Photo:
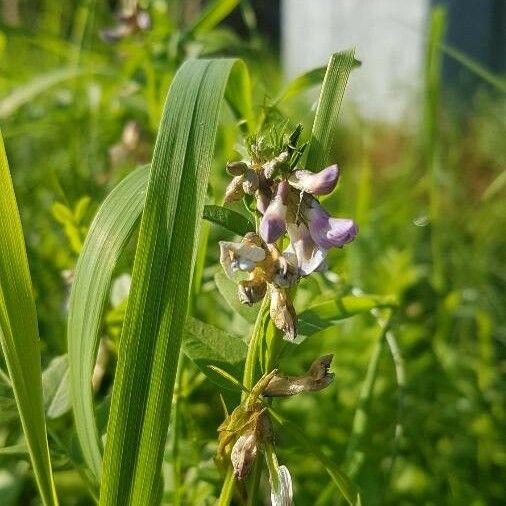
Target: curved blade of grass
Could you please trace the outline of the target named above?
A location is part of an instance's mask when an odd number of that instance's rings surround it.
[[[102,204],[93,221],[85,241],[75,269],[75,279],[72,288],[69,306],[68,333],[68,345],[71,389],[73,397],[79,400],[73,406],[76,430],[85,462],[98,482],[101,474],[101,444],[95,421],[93,406],[92,375],[98,347],[103,311],[109,296],[109,288],[117,260],[136,227],[144,206],[145,197],[149,174],[149,165],[135,170],[116,186]],[[230,210],[216,206],[205,206],[203,217],[236,233],[249,227],[247,218]]]
[[[8,370],[36,481],[43,503],[47,505],[58,505],[53,479],[47,440],[41,377],[42,377],[37,318],[21,222],[15,196],[2,137],[0,132],[0,319],[0,341]]]
[[[342,320],[358,314],[367,312],[375,308],[386,308],[395,306],[397,304],[395,296],[385,295],[351,295],[332,299],[310,306],[299,314],[299,335],[308,337],[337,323]]]
[[[93,407],[92,374],[96,359],[103,311],[109,294],[109,287],[116,262],[135,227],[144,206],[149,171],[148,167],[141,167],[130,174],[113,190],[105,200],[91,225],[75,269],[75,278],[70,296],[68,322],[68,345],[70,382],[76,430],[80,443],[84,459],[95,479],[99,480],[101,473],[101,445],[95,422]]]
[[[72,67],[70,68],[61,68],[42,74],[31,80],[26,84],[21,86],[17,86],[12,93],[7,96],[0,101],[0,119],[6,118],[12,114],[23,105],[31,101],[38,95],[53,87],[61,82],[75,78],[83,74],[83,70]]]
[[[215,0],[208,5],[197,19],[189,30],[189,33],[195,36],[209,31],[217,25],[226,17],[227,17],[238,4],[240,0]]]
[[[105,449],[100,505],[135,504],[151,504],[155,501],[171,408],[172,395],[188,301],[208,177],[210,169],[219,114],[229,75],[236,60],[194,60],[186,62],[176,74],[168,95],[155,147],[133,270],[131,288],[120,342]]]
[[[318,170],[336,162],[333,158],[333,149],[336,143],[336,135],[337,123],[342,100],[349,76],[353,68],[360,64],[354,57],[354,48],[331,55],[323,83],[309,143],[306,167],[310,170]]]

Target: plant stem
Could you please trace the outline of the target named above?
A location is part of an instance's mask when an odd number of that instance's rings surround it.
[[[231,465],[227,469],[225,478],[220,495],[219,500],[218,498],[217,506],[229,506],[231,501],[234,488],[234,480],[233,471]]]
[[[266,321],[268,321],[269,311],[270,295],[266,294],[261,304],[253,329],[248,347],[243,377],[243,385],[250,391],[257,380],[256,373],[259,356],[259,348],[264,335]],[[234,487],[234,479],[231,466],[229,464],[218,502],[218,506],[228,506],[231,500]],[[257,503],[250,501],[256,501],[258,486],[262,472],[263,462],[262,458],[257,458],[254,467],[252,486],[250,488],[250,494],[248,494],[248,504],[252,505]],[[242,399],[244,401],[248,393],[243,392]]]
[[[181,411],[183,379],[184,373],[184,354],[180,353],[175,385],[175,390],[173,396],[174,411],[173,430],[172,458],[173,472],[173,501],[174,506],[179,506],[181,503],[181,469],[180,446]]]

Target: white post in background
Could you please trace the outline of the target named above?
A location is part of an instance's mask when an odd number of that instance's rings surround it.
[[[312,68],[326,64],[330,53],[355,46],[357,56],[363,63],[361,68],[353,72],[347,92],[347,99],[355,103],[361,116],[367,119],[389,122],[410,121],[415,119],[420,110],[420,95],[423,85],[424,56],[430,0],[282,0],[281,24],[282,28],[282,53],[285,77],[289,79]]]

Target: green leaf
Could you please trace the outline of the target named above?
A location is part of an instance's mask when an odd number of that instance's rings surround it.
[[[197,19],[189,30],[189,33],[194,36],[202,34],[211,30],[221,22],[226,17],[227,17],[238,4],[240,0],[215,0],[208,5]]]
[[[72,212],[68,207],[63,204],[59,202],[55,202],[51,207],[52,214],[57,221],[63,225],[65,225],[69,223],[72,224],[75,222],[74,216]]]
[[[322,87],[309,143],[306,167],[310,170],[316,171],[335,163],[334,154],[338,118],[343,96],[351,70],[358,65],[358,61],[354,58],[354,49],[333,54],[328,64]]]
[[[4,119],[14,113],[22,106],[31,101],[38,95],[46,91],[56,85],[64,81],[78,77],[82,75],[83,71],[75,67],[69,68],[59,68],[40,75],[33,78],[27,83],[16,87],[13,92],[0,101],[0,119]]]
[[[156,142],[132,275],[132,283],[121,336],[106,439],[100,505],[135,504],[151,504],[155,502],[170,415],[174,383],[184,325],[187,314],[189,294],[219,114],[229,75],[236,60],[189,60],[177,72],[169,91]]]
[[[46,414],[49,419],[56,418],[63,415],[71,409],[69,378],[68,355],[64,354],[53,359],[42,374],[42,380],[43,394]]]
[[[325,468],[327,472],[337,486],[341,493],[351,506],[360,506],[360,496],[355,486],[349,477],[334,464],[333,460],[326,456],[319,448],[317,444],[307,439],[304,433],[293,423],[285,418],[268,405],[267,408],[275,422],[280,426],[284,434],[296,442],[308,453],[314,456]]]
[[[222,270],[220,270],[215,274],[214,278],[216,285],[220,294],[225,300],[229,306],[233,310],[249,323],[255,323],[258,312],[259,304],[249,306],[241,303],[238,297],[238,286],[235,282],[228,278]]]
[[[93,407],[92,375],[97,353],[103,312],[109,297],[109,288],[116,262],[129,239],[138,221],[143,209],[149,172],[148,167],[140,167],[126,177],[107,197],[97,213],[91,225],[76,266],[69,304],[68,325],[68,347],[71,396],[80,402],[73,402],[73,407],[76,431],[85,461],[95,479],[99,480],[101,473],[101,443],[96,426]]]
[[[379,308],[392,307],[396,305],[396,299],[392,296],[370,295],[361,295],[359,296],[346,296],[339,298],[333,298],[327,301],[310,306],[299,314],[299,334],[307,337],[336,324],[341,320],[345,319],[357,314],[367,312],[375,308]]]
[[[247,352],[247,345],[239,338],[231,335],[222,330],[193,318],[188,318],[185,325],[183,343],[183,350],[188,357],[214,382],[222,388],[231,389],[230,383],[224,380],[222,376],[214,371],[209,366],[214,366],[224,370],[238,380],[242,371]]]
[[[227,208],[215,205],[206,205],[204,208],[203,218],[211,222],[217,224],[238,235],[243,236],[247,233],[255,230],[255,225],[245,216],[237,212]]]
[[[282,101],[287,100],[316,85],[322,82],[326,74],[327,67],[318,67],[298,76],[285,86],[272,102],[270,106],[275,106]]]
[[[40,354],[37,318],[22,228],[2,137],[0,132],[0,322],[0,341],[11,381],[36,481],[43,503],[47,505],[58,504],[53,480],[47,440],[42,391]]]

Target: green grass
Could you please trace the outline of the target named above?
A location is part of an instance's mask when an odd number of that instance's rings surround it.
[[[0,204],[0,321],[2,332],[0,388],[0,504],[19,505],[42,500],[51,504],[96,504],[149,503],[207,505],[230,496],[212,459],[224,405],[231,412],[241,395],[216,368],[240,380],[258,307],[237,310],[234,291],[219,272],[217,241],[231,239],[255,226],[241,203],[228,212],[221,207],[226,161],[240,157],[235,150],[253,124],[269,127],[288,117],[291,126],[303,121],[303,141],[311,141],[312,114],[300,94],[324,79],[321,67],[282,87],[274,59],[256,34],[245,40],[218,24],[237,2],[215,2],[203,17],[185,24],[174,2],[166,13],[152,5],[153,29],[111,46],[99,40],[98,30],[115,22],[104,7],[75,1],[39,12],[25,1],[19,27],[0,26],[0,119],[10,165],[2,158]],[[413,129],[336,118],[342,103],[330,98],[329,118],[315,122],[328,151],[309,145],[306,166],[314,169],[336,160],[342,169],[342,187],[324,202],[334,215],[353,216],[361,226],[356,242],[330,257],[331,276],[314,276],[301,282],[295,303],[306,337],[299,346],[285,345],[279,368],[286,374],[302,374],[317,355],[334,353],[335,382],[324,391],[273,402],[277,456],[292,474],[296,504],[341,505],[335,480],[347,491],[347,472],[365,505],[432,504],[498,504],[504,501],[504,378],[504,234],[506,207],[504,201],[503,80],[441,43],[445,12],[436,10],[428,43],[423,117]],[[451,111],[455,98],[442,88],[439,65],[442,49],[483,78],[483,86],[461,118]],[[230,56],[230,45],[248,64],[254,86],[250,96],[246,74],[235,71],[224,89],[231,61],[186,63],[175,77],[188,52],[209,56]],[[131,300],[111,301],[110,286],[133,269]],[[139,127],[139,141],[120,143],[125,124],[133,119]],[[275,333],[268,329],[269,346],[256,350],[265,367],[277,345]],[[55,393],[69,388],[73,397],[73,410]],[[60,273],[76,270],[69,304],[69,288]],[[45,380],[53,397],[44,399],[40,372],[50,367]],[[67,370],[51,359],[69,353],[70,383]],[[268,486],[264,472],[257,494],[260,505]],[[103,376],[93,369],[99,347]],[[355,61],[348,53],[344,67],[346,76]],[[134,168],[153,163],[148,191],[148,168]],[[175,83],[164,110],[164,102],[170,83]],[[351,109],[344,93],[341,109]],[[173,319],[165,309],[178,309]],[[249,370],[251,381],[261,372]],[[228,105],[220,106],[226,90]],[[207,223],[198,233],[202,215]],[[196,274],[191,292],[192,264]]]

